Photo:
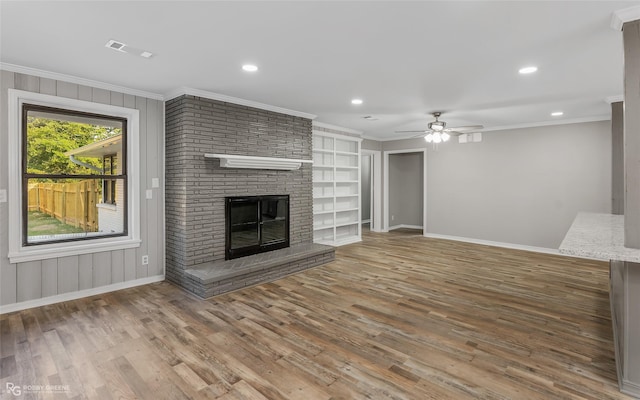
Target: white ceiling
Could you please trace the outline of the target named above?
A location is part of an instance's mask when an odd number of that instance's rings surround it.
[[[482,124],[490,128],[574,120],[607,119],[611,112],[604,98],[622,94],[622,34],[609,27],[613,11],[639,5],[639,1],[468,1],[413,2],[383,1],[194,2],[118,1],[61,2],[4,1],[0,2],[0,61],[161,94],[185,86],[318,115],[318,121],[363,131],[366,137],[385,139],[405,137],[392,131],[425,128],[432,111],[445,111],[443,118],[450,125]],[[150,60],[119,52],[103,47],[110,38],[155,54]],[[535,64],[540,71],[528,76],[518,75],[518,68]],[[250,62],[260,67],[254,75],[241,70],[241,65]],[[358,107],[349,102],[355,96],[365,101]],[[563,117],[550,117],[551,111],[564,110]],[[378,121],[363,120],[366,115],[373,115]]]

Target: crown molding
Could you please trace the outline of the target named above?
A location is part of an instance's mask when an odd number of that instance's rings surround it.
[[[116,92],[158,100],[165,100],[161,94],[134,89],[93,80],[60,73],[52,72],[34,68],[0,62],[0,69],[3,70],[16,73],[26,74],[39,77],[67,82]]]
[[[134,89],[70,75],[59,73],[28,67],[7,63],[0,62],[0,70],[24,74],[82,85],[151,99],[163,101],[169,100],[182,95],[191,95],[241,105],[309,119],[315,119],[316,115],[288,109],[248,100],[197,89],[183,87],[170,91],[163,95],[161,94]]]
[[[610,115],[601,115],[597,116],[579,118],[547,121],[532,123],[526,123],[501,126],[485,127],[479,131],[484,132],[529,128],[563,125],[579,123],[597,122],[602,121],[607,121],[611,119]],[[363,138],[375,141],[382,142],[401,140],[417,140],[422,138],[420,137],[406,137],[384,138],[367,136],[363,136]]]
[[[316,127],[328,129],[335,130],[358,135],[362,135],[363,132],[361,131],[330,124],[317,121],[313,121],[313,127]]]
[[[165,93],[164,97],[165,101],[173,99],[183,95],[188,95],[226,102],[274,112],[294,116],[305,118],[313,120],[317,117],[316,115],[262,103],[212,92],[188,87],[181,87]]]
[[[562,120],[546,121],[534,123],[529,123],[517,124],[505,126],[497,126],[493,127],[485,128],[480,131],[484,132],[506,130],[514,129],[531,128],[549,126],[591,122],[605,121],[611,119],[610,115],[598,115],[600,116],[585,117],[581,118],[567,119]]]
[[[623,27],[624,23],[631,22],[631,21],[640,20],[640,6],[633,6],[628,8],[617,10],[613,12],[611,22],[611,28],[617,31],[621,31]]]
[[[604,99],[605,102],[609,104],[615,103],[618,102],[623,102],[624,100],[624,96],[622,95],[616,95],[614,96],[609,96]]]
[[[364,134],[360,137],[365,140],[378,141],[383,141],[380,138],[371,136]]]

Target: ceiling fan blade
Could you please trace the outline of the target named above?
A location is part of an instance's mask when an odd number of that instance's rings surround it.
[[[479,130],[484,128],[483,125],[472,125],[468,126],[464,126],[454,127],[444,129],[444,131],[451,133],[452,132],[461,132],[468,131]]]
[[[393,131],[396,133],[420,133],[425,134],[431,132],[430,130],[408,130],[406,131]]]

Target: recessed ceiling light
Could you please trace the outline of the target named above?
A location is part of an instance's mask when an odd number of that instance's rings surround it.
[[[538,69],[537,67],[533,66],[527,66],[529,67],[524,67],[520,69],[519,68],[519,73],[522,74],[528,74],[536,72]]]
[[[258,68],[256,65],[250,64],[246,64],[242,66],[242,68],[243,70],[249,72],[255,72],[259,69]]]
[[[358,99],[356,98],[351,100],[351,104],[358,105],[359,105],[363,104],[363,100],[362,99]]]
[[[151,58],[153,55],[153,53],[146,51],[142,51],[140,54],[141,57],[146,58]]]
[[[369,115],[368,116],[364,116],[363,119],[371,121],[375,121],[380,119],[379,118]]]
[[[552,111],[551,116],[562,116],[563,114],[563,112],[562,111],[556,111],[558,112],[553,112]]]

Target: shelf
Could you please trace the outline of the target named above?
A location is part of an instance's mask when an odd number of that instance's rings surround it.
[[[348,194],[344,195],[336,194],[335,197],[337,198],[339,197],[343,198],[352,197],[359,197],[359,194]],[[334,196],[331,196],[332,199]],[[316,197],[319,198],[321,197]]]
[[[204,158],[216,158],[220,159],[220,167],[227,168],[254,169],[281,170],[295,170],[300,168],[303,163],[308,163],[313,164],[312,160],[295,159],[264,157],[249,156],[225,154],[204,154]]]
[[[360,154],[356,152],[355,153],[353,152],[340,151],[335,151],[335,154],[344,155],[352,155],[357,156]]]
[[[359,183],[359,181],[355,180],[337,180],[334,182],[338,184],[343,183]]]
[[[353,208],[339,209],[334,210],[336,211],[334,212],[342,212],[353,211],[357,211],[360,209],[357,207]]]
[[[319,215],[332,214],[336,211],[334,210],[331,210],[327,211],[321,211],[313,212],[313,215]]]
[[[315,239],[314,237],[314,243],[319,244],[333,246],[335,246],[335,242],[333,240],[321,239]]]
[[[358,221],[354,221],[352,222],[338,223],[334,226],[339,227],[341,227],[354,225],[356,226],[358,225]]]
[[[314,226],[313,230],[315,231],[319,231],[333,229],[334,225],[327,225],[325,226],[317,226],[319,227]]]
[[[313,152],[324,153],[333,154],[333,150],[331,149],[313,149]]]
[[[334,166],[338,169],[345,169],[354,170],[354,169],[356,170],[360,168],[356,166],[336,166],[338,165]]]

